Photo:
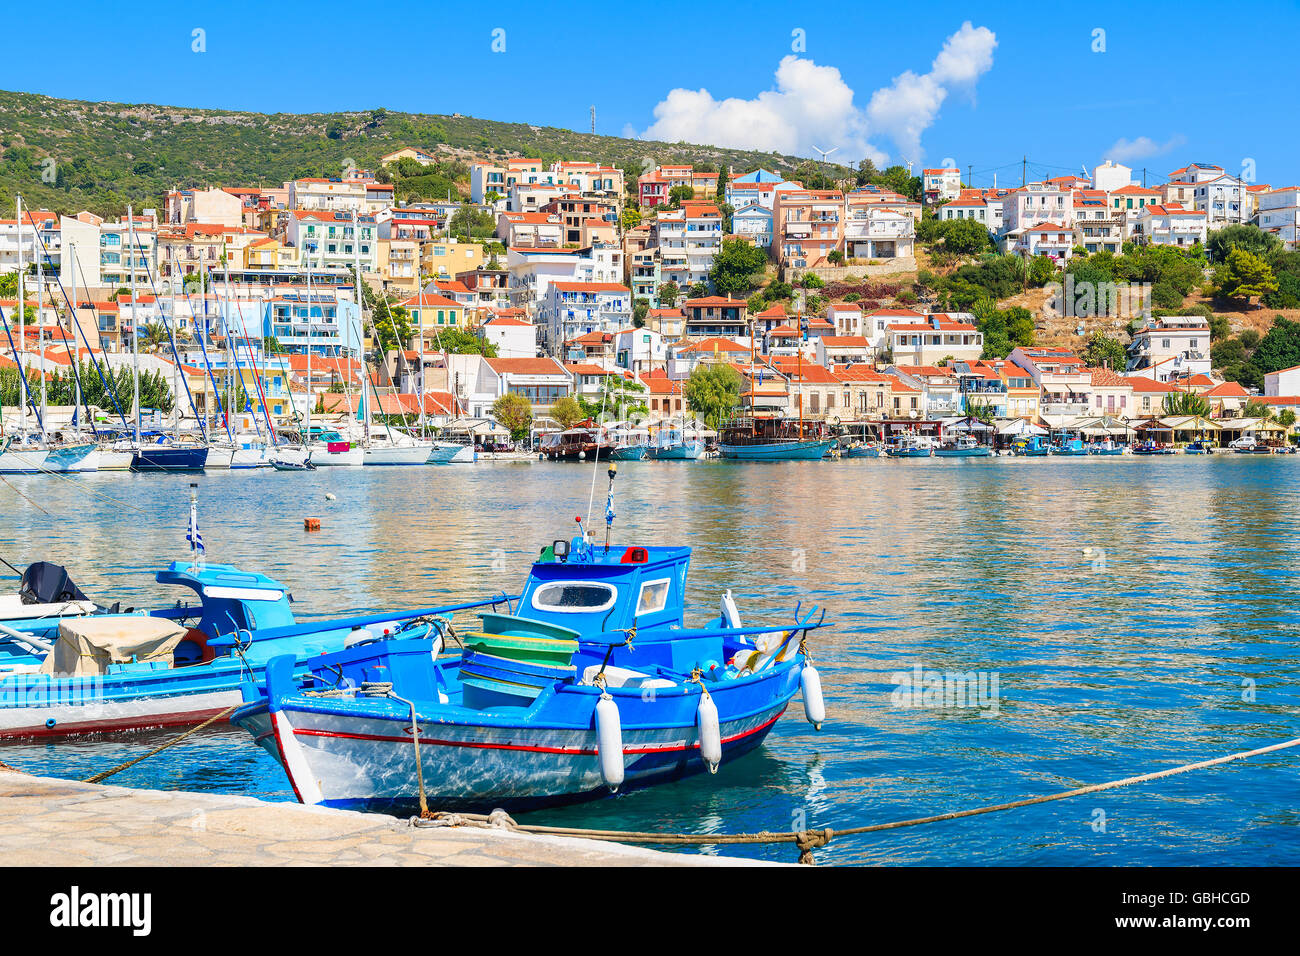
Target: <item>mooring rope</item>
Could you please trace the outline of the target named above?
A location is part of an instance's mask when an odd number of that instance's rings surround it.
[[[606,830],[524,824],[519,824],[503,811],[497,810],[488,815],[469,813],[433,813],[427,819],[412,818],[411,823],[415,827],[463,826],[485,828],[501,828],[537,835],[566,836],[604,841],[674,845],[718,845],[794,843],[800,851],[799,863],[814,864],[812,850],[828,845],[833,838],[879,832],[1004,811],[1076,797],[1146,782],[1300,746],[1300,737],[1288,741],[1166,769],[1036,797],[899,821],[839,829],[829,827],[816,830],[730,834],[696,834]]]
[[[151,751],[108,770],[86,778],[84,782],[91,783],[97,783],[145,760],[177,744],[198,731],[227,716],[242,704],[234,704]]]

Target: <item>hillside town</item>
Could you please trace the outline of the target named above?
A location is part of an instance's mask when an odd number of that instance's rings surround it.
[[[172,190],[155,206],[117,217],[27,209],[0,224],[0,300],[8,335],[0,360],[6,434],[27,414],[16,369],[22,364],[31,394],[91,363],[145,369],[199,418],[211,418],[234,377],[254,418],[297,420],[307,411],[354,416],[371,388],[374,412],[426,428],[499,418],[503,395],[527,400],[507,425],[516,441],[575,424],[571,400],[656,424],[692,419],[714,427],[733,412],[818,424],[883,423],[938,435],[945,420],[977,418],[1009,436],[1033,428],[1080,433],[1138,423],[1174,439],[1218,433],[1274,439],[1294,430],[1300,399],[1300,363],[1250,362],[1261,332],[1239,330],[1193,296],[1213,288],[1269,316],[1277,294],[1300,291],[1295,265],[1300,189],[1251,183],[1216,165],[1190,163],[1149,187],[1109,159],[1088,174],[973,189],[956,166],[924,169],[900,192],[860,175],[801,182],[770,172],[655,164],[636,177],[599,163],[520,158],[471,164],[467,193],[440,201],[396,202],[392,172],[437,163],[436,153],[409,146],[383,157],[378,173],[353,169],[336,178],[304,178],[273,188],[241,184]],[[1113,265],[1143,255],[1156,264],[1156,281],[1108,283]],[[723,384],[724,402],[701,400],[692,384],[713,371]],[[1282,260],[1276,275],[1260,256],[1235,245],[1215,235],[1260,243]],[[996,269],[1011,270],[1018,286],[1000,290],[980,277]],[[1172,293],[1162,271],[1174,261],[1192,272]],[[1215,359],[1221,341],[1233,346],[1231,369]]]

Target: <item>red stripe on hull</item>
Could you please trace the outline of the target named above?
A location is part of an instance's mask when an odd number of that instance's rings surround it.
[[[21,738],[58,737],[136,730],[160,729],[198,723],[221,712],[224,708],[211,709],[125,718],[96,722],[58,723],[53,728],[42,725],[25,728],[0,729],[0,740]]]

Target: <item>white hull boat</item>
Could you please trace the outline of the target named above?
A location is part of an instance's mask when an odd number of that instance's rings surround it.
[[[429,444],[417,443],[410,445],[386,445],[372,446],[364,450],[364,465],[421,465],[429,462],[432,448]]]

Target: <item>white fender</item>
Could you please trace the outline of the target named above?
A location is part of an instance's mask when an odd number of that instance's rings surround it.
[[[721,615],[728,627],[735,628],[741,627],[741,621],[737,606],[729,588],[723,595],[721,599]]]
[[[800,677],[800,683],[805,714],[807,720],[819,731],[826,718],[826,713],[819,674],[811,664],[805,664],[802,669]]]
[[[620,717],[617,704],[609,694],[602,694],[596,705],[595,716],[597,739],[597,750],[601,774],[604,782],[615,793],[624,780],[625,772]]]
[[[722,746],[718,711],[708,692],[704,690],[697,708],[696,723],[701,755],[711,773],[715,773],[722,758]]]

